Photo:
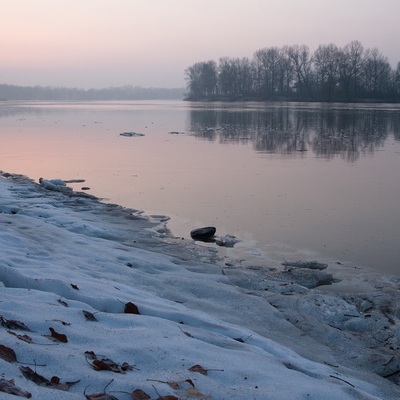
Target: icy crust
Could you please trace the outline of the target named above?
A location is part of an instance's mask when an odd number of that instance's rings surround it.
[[[319,292],[273,274],[268,270],[245,270],[232,266],[221,269],[212,250],[197,247],[190,242],[175,240],[165,227],[162,216],[144,217],[141,212],[104,204],[91,197],[69,192],[49,191],[25,178],[6,175],[0,178],[0,391],[7,381],[37,399],[71,399],[106,392],[118,399],[131,399],[133,390],[141,389],[153,399],[168,395],[183,399],[396,399],[400,397],[400,387],[379,375],[393,373],[398,366],[398,316],[394,310],[398,290],[395,283],[371,293],[352,295]],[[94,367],[92,353],[103,360],[112,360],[117,365],[116,370],[99,370]],[[35,383],[34,374],[26,375],[28,365],[35,373],[51,382],[57,377],[64,386]],[[128,302],[137,306],[138,313],[125,313]],[[2,399],[15,399],[14,395],[0,392]],[[22,322],[30,331],[21,330]],[[13,350],[16,358],[8,357]],[[123,371],[123,365],[132,367]]]

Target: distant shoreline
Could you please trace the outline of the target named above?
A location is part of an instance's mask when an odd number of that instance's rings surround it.
[[[183,101],[194,102],[202,102],[206,103],[219,102],[230,102],[234,103],[239,102],[256,102],[260,103],[267,102],[282,102],[305,103],[330,103],[352,104],[356,103],[367,104],[399,104],[399,101],[394,101],[378,99],[334,99],[330,100],[322,99],[309,99],[283,98],[265,99],[267,98],[236,97],[217,96],[213,97],[205,98],[197,98],[189,96],[183,99]]]
[[[134,86],[130,85],[97,89],[89,89],[45,86],[20,86],[8,84],[0,84],[0,101],[31,101],[35,100],[48,101],[100,101],[123,100],[182,100],[185,96],[185,88],[162,88]]]

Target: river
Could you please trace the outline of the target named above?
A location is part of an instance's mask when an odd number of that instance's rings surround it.
[[[85,179],[84,183],[72,185],[78,191],[84,186],[90,187],[89,192],[107,201],[142,210],[147,214],[163,214],[171,217],[168,225],[176,237],[190,238],[190,229],[206,225],[215,225],[219,235],[233,235],[241,240],[233,249],[217,248],[226,257],[246,260],[247,264],[272,265],[288,260],[319,259],[373,269],[381,273],[400,276],[400,215],[398,203],[400,196],[400,105],[386,104],[260,103],[198,103],[178,101],[126,101],[88,103],[0,102],[0,170],[24,174],[34,179],[44,178]],[[137,132],[140,136],[121,136],[125,132]]]

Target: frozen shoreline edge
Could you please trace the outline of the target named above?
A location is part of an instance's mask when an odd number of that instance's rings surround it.
[[[388,375],[394,371],[399,361],[395,356],[390,354],[390,346],[394,350],[398,344],[399,337],[398,322],[398,315],[395,307],[387,303],[391,301],[397,306],[399,289],[398,282],[385,282],[384,287],[379,286],[376,290],[388,296],[381,296],[380,302],[376,302],[376,292],[359,294],[349,294],[321,293],[320,291],[307,289],[295,283],[283,280],[258,271],[246,271],[246,274],[234,267],[223,269],[225,275],[244,295],[261,297],[274,307],[280,315],[284,317],[295,328],[292,333],[298,330],[302,332],[299,337],[306,333],[312,340],[308,344],[316,340],[323,346],[329,346],[327,341],[332,334],[332,328],[337,333],[344,332],[342,345],[347,348],[353,341],[352,333],[356,332],[360,337],[363,332],[367,336],[372,331],[383,328],[385,324],[389,325],[391,343],[387,343],[379,349],[374,348],[373,354],[381,353],[379,360],[375,359],[376,369],[380,362],[384,364],[389,360],[386,366]],[[214,262],[214,255],[207,250],[179,245],[176,241],[168,242],[165,238],[174,239],[168,235],[168,231],[162,228],[163,222],[153,221],[136,210],[128,210],[116,205],[106,205],[99,199],[86,193],[78,194],[74,193],[72,197],[86,199],[90,202],[100,205],[102,209],[94,213],[99,215],[106,210],[117,210],[130,214],[133,220],[142,222],[141,231],[137,233],[135,246],[169,256],[178,256],[182,262],[187,261],[193,263],[192,257],[196,257],[196,262],[207,263]],[[5,174],[4,178],[14,180],[16,185],[23,184],[38,185],[28,178],[20,175]],[[356,362],[362,372],[362,364],[369,362],[368,368],[374,367],[368,359],[369,354],[365,354]],[[343,354],[339,357],[341,362],[347,361],[347,367],[354,367],[351,362],[351,357],[346,358]],[[360,352],[365,338],[361,338],[353,353]],[[363,324],[354,324],[354,319],[363,317]],[[334,309],[343,308],[337,315],[329,315]],[[290,341],[290,333],[287,338],[279,342],[287,345]],[[377,319],[375,327],[368,325],[373,318]],[[90,204],[82,203],[82,210],[90,208]],[[293,349],[300,352],[303,342]],[[270,337],[276,336],[277,330],[269,332]],[[184,248],[187,252],[185,255],[179,250]],[[150,234],[145,234],[146,229],[152,230]],[[310,351],[304,349],[303,357]],[[383,341],[381,336],[377,342]],[[307,319],[307,314],[312,317]],[[397,387],[392,389],[397,392]],[[329,317],[327,321],[325,313]]]

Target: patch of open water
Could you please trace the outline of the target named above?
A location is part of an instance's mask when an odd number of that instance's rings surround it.
[[[176,236],[189,238],[191,228],[214,224],[219,235],[231,234],[242,240],[232,249],[218,248],[222,255],[236,259],[244,259],[246,265],[279,264],[285,260],[311,259],[328,260],[373,268],[380,273],[400,275],[400,214],[398,204],[400,193],[400,177],[397,172],[400,162],[400,105],[261,103],[191,103],[176,101],[137,101],[133,102],[67,103],[17,103],[1,102],[0,107],[0,169],[34,178],[85,179],[85,184],[71,184],[77,191],[83,186],[91,187],[90,193],[127,207],[144,210],[148,214],[164,214],[171,217],[169,227]],[[145,136],[120,136],[125,132],[138,132]]]

